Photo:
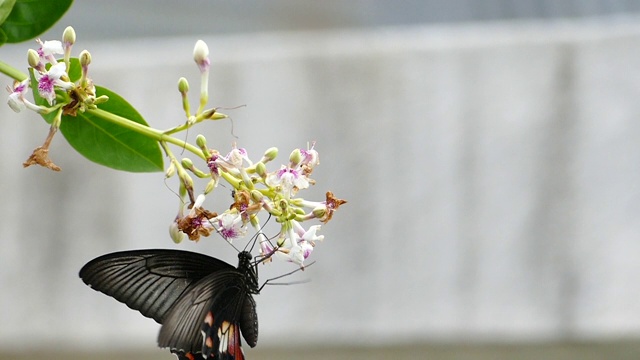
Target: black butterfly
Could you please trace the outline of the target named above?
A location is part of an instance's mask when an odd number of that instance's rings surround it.
[[[80,276],[87,285],[110,296],[162,324],[158,338],[158,346],[167,347],[182,360],[193,360],[197,358],[214,359],[245,359],[241,346],[240,331],[249,346],[255,347],[258,336],[258,322],[255,302],[251,294],[259,294],[257,271],[257,262],[252,263],[252,255],[247,251],[238,253],[239,263],[237,268],[223,261],[202,254],[185,251],[156,249],[118,252],[101,256],[87,263],[80,271]]]

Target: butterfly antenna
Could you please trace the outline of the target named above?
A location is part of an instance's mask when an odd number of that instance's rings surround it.
[[[187,127],[185,134],[184,144],[183,145],[182,150],[180,155],[183,155],[185,151],[188,137],[189,133],[189,127]]]
[[[234,133],[234,122],[232,117],[229,117],[229,118],[231,125],[231,135],[236,139],[240,138]]]
[[[269,243],[271,239],[266,236],[262,230],[270,220],[272,216],[273,215],[269,214],[267,220],[261,225],[256,233],[252,238],[246,245],[244,250],[247,251],[247,247],[250,243],[252,245],[251,246],[248,251],[253,252],[254,247],[257,242],[259,237],[263,237],[266,239],[263,241],[269,241]]]
[[[172,188],[169,186],[167,182],[168,178],[166,176],[164,179],[164,184],[167,189],[177,197],[178,197],[183,204],[184,206],[184,202],[183,200],[180,196],[178,192],[177,192]]]
[[[274,282],[273,281],[289,276],[299,271],[304,271],[305,268],[311,266],[316,263],[315,262],[315,261],[306,266],[306,267],[301,267],[289,272],[267,280],[260,286],[259,291],[261,291],[267,284],[272,285],[289,285],[300,284],[310,282],[310,280],[305,280],[286,283],[282,283]]]
[[[239,138],[234,132],[234,122],[232,117],[230,116],[228,116],[229,121],[230,119],[231,127],[231,134],[234,138],[238,139]],[[244,105],[240,105],[233,107],[228,107],[230,108],[224,107],[219,107],[215,109],[216,111],[220,109],[225,110],[232,110],[237,109],[242,107],[246,107],[246,104],[242,104]]]

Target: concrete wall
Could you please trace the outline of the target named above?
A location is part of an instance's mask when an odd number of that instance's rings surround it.
[[[233,135],[230,122],[210,123],[189,133],[190,140],[200,131],[223,153],[234,140],[256,157],[269,146],[279,146],[283,160],[291,150],[316,139],[322,162],[314,174],[318,184],[306,197],[321,199],[326,189],[350,201],[322,231],[327,238],[312,254],[317,263],[291,280],[312,279],[307,284],[266,288],[258,298],[262,344],[354,343],[488,339],[492,340],[616,338],[640,335],[640,236],[640,23],[630,18],[624,22],[517,23],[476,26],[386,28],[362,32],[287,33],[206,38],[213,55],[212,104],[225,107],[248,106],[225,112],[233,115]],[[3,170],[0,210],[0,346],[14,348],[22,346],[154,346],[157,324],[83,285],[76,273],[85,262],[102,253],[133,248],[172,247],[201,251],[235,263],[235,253],[219,239],[206,239],[197,244],[173,245],[166,230],[177,209],[177,200],[160,174],[127,174],[104,169],[75,154],[60,135],[54,142],[52,157],[64,170],[57,174],[38,168],[22,169],[21,163],[44,138],[48,127],[32,113],[13,114],[8,107],[0,107],[0,165]],[[77,44],[93,53],[93,80],[126,96],[156,128],[168,128],[184,121],[175,82],[183,75],[197,88],[197,71],[190,60],[195,37],[131,42]],[[23,65],[23,52],[3,50],[2,61]],[[284,263],[265,269],[262,279],[291,270]]]

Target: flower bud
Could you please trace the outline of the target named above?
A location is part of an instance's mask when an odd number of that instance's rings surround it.
[[[79,58],[80,64],[84,67],[86,67],[91,63],[92,59],[90,54],[87,50],[83,50],[80,54]]]
[[[189,189],[193,189],[194,182],[190,175],[183,170],[182,172],[179,172],[180,177],[184,185],[188,192]]]
[[[277,157],[278,153],[278,148],[276,147],[272,147],[268,149],[267,149],[264,154],[262,160],[261,158],[261,162],[266,163],[273,160]]]
[[[174,221],[170,226],[170,236],[173,241],[177,244],[181,243],[184,238],[186,234],[180,230],[176,221]]]
[[[228,115],[221,113],[217,112],[217,109],[216,112],[208,119],[214,120],[228,119]]]
[[[40,57],[36,50],[30,49],[28,51],[28,62],[29,66],[37,70],[40,64]]]
[[[198,66],[201,72],[203,73],[209,70],[210,65],[209,54],[209,50],[207,45],[203,40],[198,40],[195,45],[193,54],[194,56],[194,60]]]
[[[109,99],[110,98],[106,95],[101,95],[95,99],[93,103],[96,105],[98,105],[107,102]]]
[[[255,167],[255,170],[258,175],[262,178],[264,179],[267,175],[267,171],[266,166],[263,162],[258,162]]]
[[[264,196],[260,191],[256,190],[252,190],[251,193],[251,199],[255,202],[262,202]]]
[[[289,159],[291,163],[291,166],[294,167],[298,165],[302,159],[302,155],[299,149],[294,149],[290,155]]]
[[[315,217],[319,219],[323,219],[326,215],[327,210],[326,207],[326,206],[321,206],[314,208],[312,212]]]
[[[186,78],[182,77],[181,77],[178,82],[178,91],[184,94],[188,92],[189,90],[189,84]]]
[[[174,162],[170,162],[170,164],[166,171],[165,172],[165,178],[170,178],[175,174],[176,170],[175,164]]]
[[[66,27],[63,33],[63,41],[66,47],[73,45],[76,41],[76,34],[74,28],[70,26]]]
[[[207,143],[205,136],[201,135],[203,134],[198,134],[196,138],[196,145],[202,149],[206,149]]]
[[[183,158],[181,162],[182,166],[187,169],[191,169],[193,167],[193,163],[191,159],[187,158]]]
[[[214,108],[206,110],[202,113],[202,118],[205,119],[212,119],[216,112],[216,109]]]
[[[216,187],[218,182],[217,179],[211,179],[207,184],[204,190],[204,194],[206,195],[210,193]]]

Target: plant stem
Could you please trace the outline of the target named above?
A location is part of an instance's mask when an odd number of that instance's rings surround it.
[[[150,127],[130,120],[125,118],[100,109],[95,109],[91,110],[87,110],[87,112],[103,119],[131,130],[160,142],[167,142],[183,148],[193,153],[204,160],[207,160],[202,153],[201,149],[184,141],[168,135],[159,130]]]
[[[13,67],[2,61],[0,61],[0,72],[16,80],[21,81],[26,79],[27,77],[28,76],[24,73]]]
[[[176,133],[192,127],[192,126],[205,120],[206,120],[201,112],[200,114],[196,117],[194,122],[190,123],[188,121],[183,124],[177,126],[173,128],[163,131],[164,134],[168,135]],[[209,119],[212,120],[219,120],[228,118],[229,117],[225,114],[220,113],[216,113]]]

